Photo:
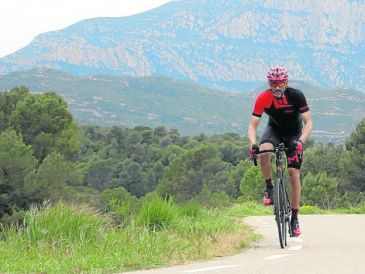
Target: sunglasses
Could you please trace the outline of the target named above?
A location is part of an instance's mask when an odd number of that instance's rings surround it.
[[[286,82],[287,81],[269,81],[270,88],[271,87],[278,87],[276,86],[280,87],[280,88],[285,86]]]

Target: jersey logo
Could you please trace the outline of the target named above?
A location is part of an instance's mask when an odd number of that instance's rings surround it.
[[[278,99],[274,98],[273,101],[275,108],[279,109],[280,108],[288,108],[293,106],[289,104],[288,103],[286,98],[285,95],[282,99]]]
[[[289,157],[287,158],[288,162],[288,164],[290,164],[294,162],[294,163],[298,163],[299,161],[298,154],[296,154],[292,157]]]

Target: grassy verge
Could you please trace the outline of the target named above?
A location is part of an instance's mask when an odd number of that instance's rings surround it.
[[[273,211],[272,207],[266,207],[263,205],[259,204],[255,202],[243,202],[245,203],[236,204],[231,207],[228,211],[228,216],[239,217],[255,216],[272,215]]]
[[[300,212],[300,214],[365,214],[365,203],[364,203],[357,206],[351,206],[346,208],[326,209],[327,210],[314,206],[310,206],[306,205],[301,207]]]
[[[85,206],[68,205],[61,203],[39,209],[35,208],[28,212],[22,226],[6,228],[2,229],[0,245],[0,269],[4,273],[113,273],[180,263],[188,261],[232,254],[248,246],[257,237],[250,228],[221,211],[215,210],[205,210],[192,205],[180,209],[169,202],[154,198],[144,204],[135,218],[129,224],[122,227],[113,227],[111,219],[107,216],[99,214],[89,207]]]
[[[34,208],[25,215],[24,225],[2,228],[0,236],[0,271],[7,273],[114,273],[163,266],[233,254],[249,246],[254,241],[259,239],[252,229],[242,223],[242,217],[257,215],[272,215],[272,209],[252,202],[237,204],[227,210],[206,210],[195,204],[189,204],[179,208],[170,201],[162,200],[157,197],[151,197],[144,202],[136,215],[125,225],[116,227],[109,215],[100,214],[88,206],[70,205],[59,203],[53,206],[48,205],[42,208]],[[358,214],[365,213],[365,204],[355,208],[340,209],[325,211],[313,206],[301,206],[301,214]]]
[[[266,207],[262,205],[255,202],[243,202],[245,203],[236,204],[230,208],[227,212],[229,216],[238,217],[256,216],[271,215],[273,214],[273,207]],[[365,203],[355,206],[351,206],[346,208],[328,209],[322,209],[316,206],[304,205],[300,207],[300,214],[305,214],[303,215],[310,214],[365,214]]]

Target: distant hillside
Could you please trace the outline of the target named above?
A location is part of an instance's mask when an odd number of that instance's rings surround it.
[[[148,77],[142,78],[95,76],[81,77],[53,70],[38,69],[20,73],[15,73],[0,77],[0,89],[9,89],[15,86],[24,85],[34,92],[55,91],[63,96],[69,104],[70,110],[77,119],[84,122],[106,126],[115,125],[124,125],[130,127],[138,125],[158,126],[163,125],[170,128],[177,128],[185,134],[216,133],[227,131],[241,132],[251,106],[251,102],[246,95],[230,93],[224,93],[212,90],[188,83],[166,78]]]
[[[154,127],[162,125],[168,128],[176,128],[185,135],[210,134],[229,132],[236,132],[245,136],[256,95],[266,88],[264,84],[253,93],[236,93],[213,90],[189,83],[166,78],[150,77],[138,78],[126,77],[92,76],[82,77],[54,70],[44,69],[35,69],[30,71],[0,76],[0,90],[7,90],[20,85],[26,86],[33,92],[55,91],[65,98],[74,117],[81,122],[101,125],[102,126],[121,125],[132,127],[139,125],[144,125]],[[317,89],[300,82],[293,82],[292,86],[302,89],[306,95],[312,111],[315,123],[315,131],[313,135],[314,139],[336,142],[342,142],[351,132],[359,121],[365,117],[365,95],[359,91],[351,90],[323,90]],[[264,123],[261,124],[260,131],[264,127]]]
[[[291,73],[292,79],[301,80],[323,88],[346,87],[362,89],[365,85],[365,5],[364,1],[343,0],[331,1],[307,0],[266,0],[262,1],[242,0],[184,0],[171,2],[156,9],[133,16],[118,18],[97,18],[85,20],[61,30],[40,34],[26,47],[6,57],[0,59],[0,74],[41,67],[57,69],[80,75],[103,74],[118,76],[124,75],[135,76],[159,76],[189,81],[213,88],[221,89],[250,91],[264,79],[268,66],[275,64],[286,65]]]

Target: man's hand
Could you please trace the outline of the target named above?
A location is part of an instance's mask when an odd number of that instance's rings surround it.
[[[251,159],[257,158],[256,157],[256,153],[260,152],[259,151],[259,147],[255,144],[252,144],[249,149],[249,154]]]

